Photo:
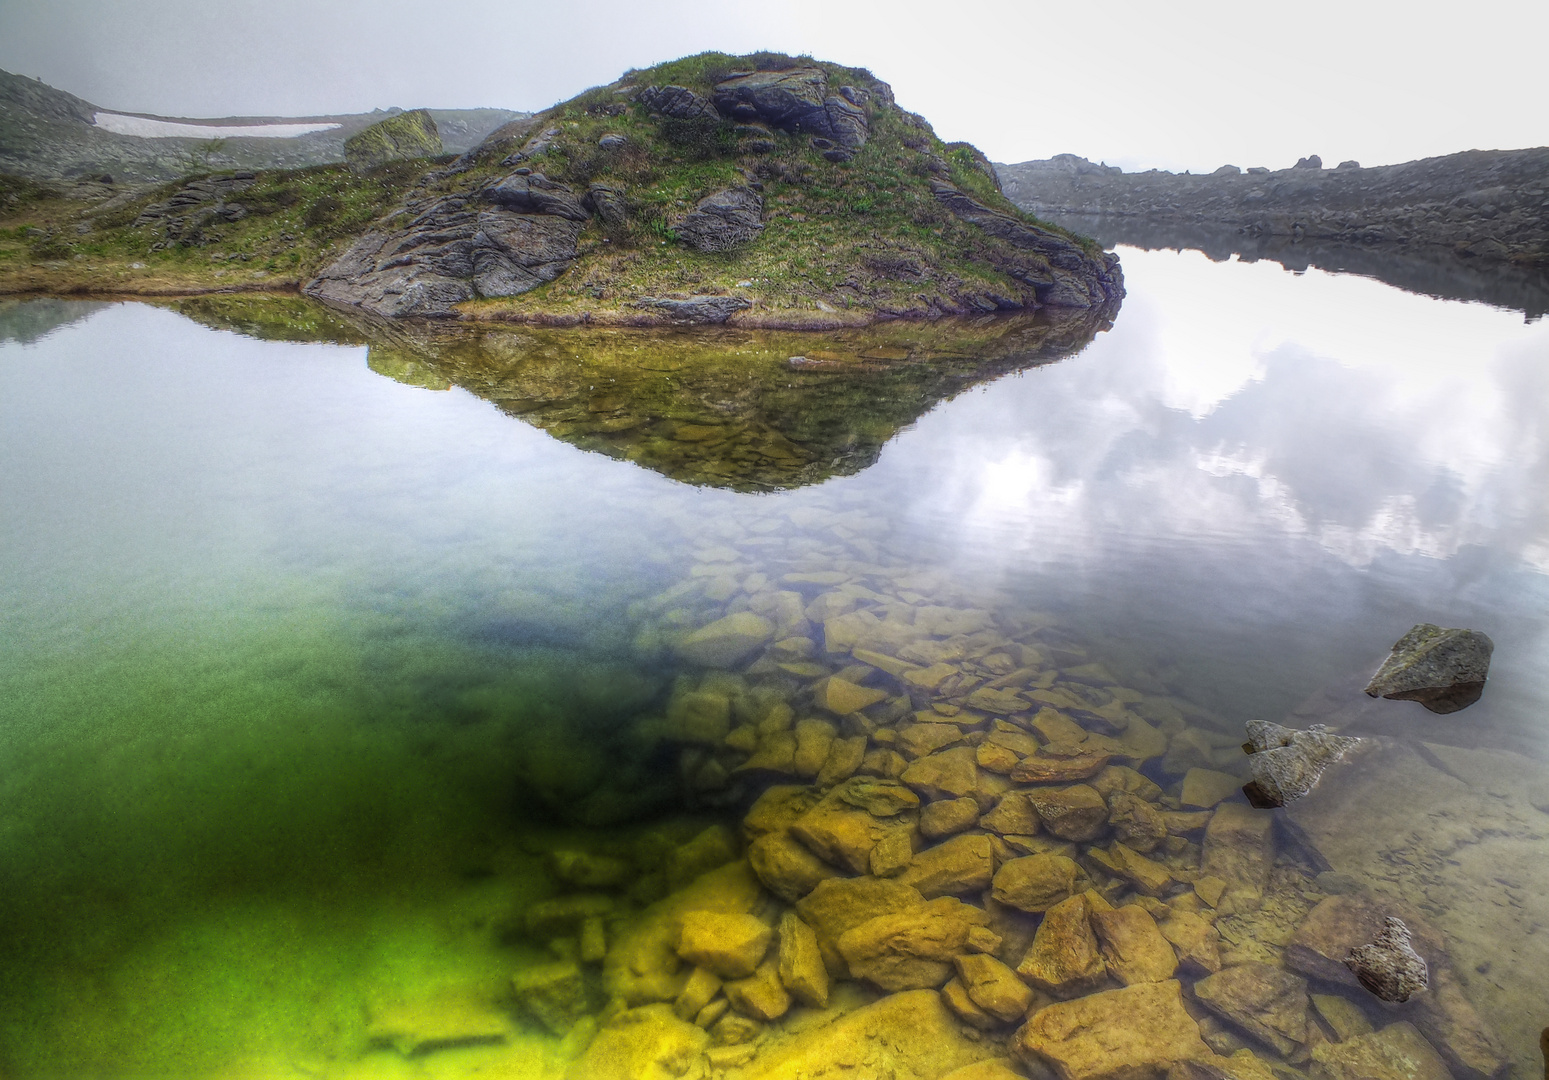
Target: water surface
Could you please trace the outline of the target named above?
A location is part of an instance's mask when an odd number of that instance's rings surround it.
[[[9,1076],[468,1075],[488,1047],[413,1056],[372,1041],[371,1018],[447,988],[501,1002],[511,972],[547,956],[514,928],[526,903],[553,891],[542,856],[568,844],[649,860],[741,815],[750,787],[703,782],[703,762],[650,735],[650,721],[702,676],[674,659],[673,636],[777,588],[814,600],[839,582],[912,604],[980,611],[1178,711],[1181,724],[1210,734],[1214,767],[1232,769],[1243,720],[1260,717],[1490,754],[1530,779],[1544,759],[1549,696],[1549,329],[1506,310],[1410,294],[1364,278],[1125,248],[1130,296],[1115,324],[994,364],[983,333],[954,357],[937,339],[912,345],[913,376],[836,338],[843,393],[806,389],[783,341],[683,342],[679,369],[628,379],[603,356],[533,360],[536,335],[502,331],[462,351],[257,339],[144,305],[21,305],[0,312],[0,717],[6,733],[0,784],[0,1068]],[[1486,870],[1460,856],[1465,892],[1435,891],[1370,859],[1353,868],[1375,888],[1404,891],[1450,932],[1468,994],[1497,1021],[1521,1076],[1532,1076],[1549,961],[1524,934],[1548,917],[1544,822],[1514,788],[1496,800],[1513,812],[1510,880],[1519,903],[1496,933],[1462,934],[1466,903],[1496,903]],[[1388,646],[1416,621],[1480,628],[1498,644],[1484,700],[1452,717],[1358,694]],[[509,1075],[547,1075],[566,1052],[548,1032],[514,1024],[497,1060]],[[1161,758],[1145,767],[1165,787],[1179,778]]]

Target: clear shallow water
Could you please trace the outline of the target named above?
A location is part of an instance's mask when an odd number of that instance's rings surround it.
[[[883,565],[923,602],[991,609],[1006,623],[1050,624],[1129,685],[1188,704],[1225,742],[1251,716],[1343,723],[1350,732],[1508,752],[1531,764],[1544,759],[1549,539],[1549,329],[1510,312],[1414,296],[1365,280],[1126,249],[1130,296],[1115,325],[1074,357],[955,393],[889,441],[872,467],[800,489],[758,495],[692,485],[563,442],[459,387],[441,393],[374,374],[361,347],[258,341],[138,305],[57,310],[58,328],[40,337],[38,308],[0,351],[0,711],[7,735],[0,778],[1,1067],[10,1075],[462,1075],[476,1063],[458,1050],[406,1059],[370,1043],[369,1016],[440,987],[475,988],[497,1001],[510,972],[542,954],[508,927],[529,900],[551,891],[540,857],[555,844],[603,844],[625,852],[684,841],[738,805],[716,791],[685,807],[677,751],[638,738],[635,718],[659,712],[679,671],[663,643],[679,621],[723,612],[750,575],[832,571],[879,589]],[[1418,620],[1481,628],[1498,643],[1485,699],[1452,718],[1357,694],[1391,641]],[[1520,1069],[1534,1061],[1531,1018],[1494,1006],[1546,991],[1519,934],[1540,915],[1529,899],[1500,935],[1467,940],[1469,991],[1502,1025]],[[499,1061],[514,1076],[556,1067],[556,1039],[522,1028]],[[692,574],[733,592],[651,601]],[[1528,811],[1522,850],[1543,852]],[[1439,918],[1451,900],[1425,895]]]

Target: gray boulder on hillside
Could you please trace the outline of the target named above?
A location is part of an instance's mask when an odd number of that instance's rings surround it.
[[[1417,624],[1394,645],[1392,651],[1364,690],[1371,697],[1417,701],[1433,712],[1445,714],[1458,711],[1477,701],[1482,694],[1493,649],[1493,641],[1481,632],[1463,629],[1449,629],[1430,624]]]
[[[762,216],[763,198],[750,188],[739,186],[716,192],[700,200],[692,210],[674,225],[675,232],[685,243],[702,252],[724,251],[748,243],[757,238],[763,228]]]

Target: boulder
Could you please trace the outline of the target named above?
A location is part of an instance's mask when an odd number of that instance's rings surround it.
[[[750,914],[704,911],[688,911],[681,919],[681,934],[677,950],[679,957],[690,964],[707,969],[723,979],[738,979],[751,975],[764,958],[773,935],[771,928],[761,920]]]
[[[1086,895],[1074,895],[1056,904],[1046,911],[1030,947],[1018,967],[1017,972],[1034,986],[1060,998],[1068,998],[1088,993],[1102,985],[1107,979],[1107,966],[1090,923],[1091,908]]]
[[[623,190],[615,186],[599,183],[591,183],[582,202],[610,229],[621,229],[628,223],[628,206]]]
[[[786,912],[782,917],[779,928],[778,971],[782,984],[790,993],[804,1004],[814,1008],[826,1008],[829,994],[829,977],[814,931],[794,912]]]
[[[676,952],[682,933],[683,919],[688,912],[719,912],[743,915],[751,912],[760,899],[759,884],[745,861],[739,861],[706,873],[687,887],[648,907],[619,931],[603,965],[603,987],[609,997],[618,998],[631,1005],[660,1001],[671,1001],[679,995],[688,977]]]
[[[920,814],[920,832],[928,839],[936,839],[953,835],[973,826],[979,819],[979,807],[976,800],[966,796],[961,798],[942,800],[928,804]]]
[[[1384,927],[1371,943],[1353,948],[1344,963],[1365,988],[1383,1001],[1400,1003],[1408,1001],[1413,994],[1425,990],[1429,983],[1427,962],[1412,948],[1410,929],[1400,918],[1390,916],[1384,919]]]
[[[1372,1033],[1358,1036],[1336,1043],[1322,1043],[1312,1050],[1312,1061],[1329,1080],[1452,1080],[1452,1075],[1439,1055],[1414,1026],[1406,1022],[1399,1022]]]
[[[823,799],[790,827],[790,834],[827,862],[857,874],[868,872],[871,850],[890,830],[886,823],[863,810],[855,808],[839,797],[836,791]]]
[[[1136,852],[1147,853],[1155,850],[1168,836],[1166,823],[1161,814],[1152,804],[1139,796],[1125,791],[1118,791],[1106,796],[1109,809],[1108,823],[1114,830],[1115,839]]]
[[[1171,915],[1159,922],[1159,931],[1175,947],[1181,964],[1197,973],[1209,974],[1220,971],[1222,964],[1219,948],[1219,934],[1213,924],[1195,912],[1174,909]]]
[[[1138,853],[1118,842],[1113,842],[1108,850],[1111,869],[1131,884],[1136,891],[1151,897],[1161,897],[1174,882],[1172,874],[1165,865]]]
[[[1256,720],[1247,722],[1248,741],[1244,748],[1252,748],[1247,760],[1254,779],[1244,790],[1253,806],[1262,808],[1283,806],[1310,793],[1328,766],[1361,745],[1362,739],[1335,735],[1323,725],[1314,725],[1304,732],[1263,721]]]
[[[797,744],[795,755],[795,765],[798,775],[808,779],[814,779],[826,760],[837,732],[833,723],[814,717],[805,717],[797,721],[795,729]]]
[[[897,1080],[936,1080],[995,1052],[978,1039],[971,1039],[934,989],[895,993],[841,1016],[829,1024],[810,1027],[797,1036],[764,1049],[743,1071],[744,1080],[856,1080],[868,1076],[887,1076]]]
[[[995,872],[992,883],[992,895],[995,901],[1023,911],[1035,913],[1045,911],[1078,893],[1078,881],[1082,876],[1079,866],[1071,859],[1061,855],[1039,854],[1013,859],[1005,863]]]
[[[723,989],[733,1008],[745,1016],[765,1022],[777,1019],[790,1009],[791,998],[780,977],[777,959],[770,958],[759,965],[751,976],[726,982]]]
[[[519,1008],[555,1036],[563,1037],[588,1010],[588,998],[580,966],[573,961],[560,961],[518,971],[512,978],[514,995]]]
[[[787,832],[781,831],[758,837],[748,847],[748,860],[758,879],[772,893],[789,903],[794,903],[809,893],[823,881],[840,876],[841,872],[814,854]]]
[[[1024,1075],[1015,1069],[1011,1058],[992,1058],[953,1071],[939,1078],[939,1080],[1025,1080]]]
[[[1147,982],[1160,982],[1171,979],[1176,971],[1178,960],[1172,946],[1161,933],[1153,917],[1136,903],[1104,911],[1091,911],[1091,920],[1110,972],[1127,986]]]
[[[1277,966],[1260,963],[1248,963],[1226,968],[1197,982],[1194,988],[1196,998],[1214,1012],[1274,1049],[1283,1056],[1289,1055],[1309,1039],[1307,981]]]
[[[877,817],[891,817],[919,807],[920,799],[911,789],[899,781],[870,776],[859,776],[851,779],[836,790],[840,798],[849,804]]]
[[[439,156],[445,151],[436,123],[427,109],[417,109],[399,113],[371,125],[345,140],[344,153],[346,164],[352,173],[364,173],[390,161]]]
[[[1108,765],[1112,755],[1104,753],[1082,752],[1073,748],[1070,753],[1048,753],[1049,749],[1055,748],[1060,744],[1050,744],[1046,751],[1023,759],[1012,768],[1009,774],[1012,780],[1019,783],[1068,783],[1093,777]]]
[[[673,224],[673,228],[679,239],[702,253],[723,251],[751,243],[763,230],[763,198],[749,187],[739,186],[715,192],[700,199],[693,210]]]
[[[872,849],[869,866],[870,872],[877,877],[896,877],[904,873],[913,861],[915,850],[914,837],[910,829],[902,827],[890,830]]]
[[[1488,636],[1473,630],[1444,628],[1431,624],[1417,624],[1399,640],[1364,690],[1369,696],[1418,701],[1431,711],[1444,714],[1458,711],[1477,701],[1482,694],[1494,644]]]
[[[847,96],[829,94],[826,74],[816,67],[774,71],[759,71],[733,77],[716,84],[711,100],[722,116],[743,123],[762,122],[784,131],[805,133],[828,139],[848,148],[858,148],[866,142],[868,127],[865,110]]]
[[[970,953],[957,955],[953,959],[958,975],[969,997],[980,1007],[1003,1022],[1009,1022],[1022,1019],[1034,1000],[1034,994],[1012,969],[991,955]]]
[[[1161,1080],[1176,1061],[1208,1060],[1214,1055],[1201,1039],[1198,1026],[1183,1007],[1180,983],[1174,981],[1143,983],[1051,1005],[1035,1013],[1013,1038],[1012,1052],[1032,1069],[1046,1061],[1062,1080]]]
[[[948,1007],[965,1023],[981,1031],[987,1031],[999,1026],[1000,1021],[976,1003],[970,996],[960,977],[953,977],[940,989],[941,997]]]
[[[1038,832],[1040,823],[1036,812],[1023,792],[1013,791],[1001,796],[991,811],[983,815],[979,820],[980,827],[1001,835],[1033,835]]]
[[[489,994],[481,989],[457,987],[368,1009],[365,1034],[371,1046],[390,1046],[404,1057],[411,1057],[437,1050],[504,1043],[514,1034],[512,1022],[507,1009],[489,999]],[[557,995],[562,1003],[565,991],[560,990]]]
[[[1106,825],[1109,812],[1107,804],[1099,793],[1089,785],[1080,784],[1062,788],[1037,788],[1028,792],[1027,796],[1048,831],[1060,838],[1075,841],[1089,841],[1100,835]]]
[[[861,877],[846,879],[831,879],[820,884],[796,904],[797,914],[814,931],[829,971],[836,977],[845,977],[848,973],[837,946],[839,938],[847,931],[878,915],[906,911],[923,906],[924,900],[918,890],[892,879]]]
[[[602,1027],[585,1051],[566,1071],[566,1080],[677,1080],[687,1075],[709,1043],[709,1035],[697,1026],[679,1019],[668,1005],[658,1004],[623,1011]]]
[[[978,772],[974,748],[965,746],[951,749],[926,756],[911,764],[899,778],[926,799],[956,798],[972,794],[978,786]]]
[[[918,889],[925,898],[979,892],[990,884],[994,870],[994,859],[989,838],[982,834],[956,837],[916,853],[908,866],[898,878],[900,882]]]
[[[696,968],[689,976],[674,1003],[674,1012],[681,1019],[693,1021],[705,1007],[720,994],[724,981],[718,976],[704,968]]]
[[[885,991],[940,987],[951,977],[953,956],[965,950],[970,928],[987,924],[988,917],[982,910],[950,897],[941,897],[915,907],[871,918],[842,933],[836,945],[852,977],[865,979]]]
[[[882,701],[888,696],[885,691],[858,685],[837,675],[823,680],[814,691],[814,701],[817,706],[841,717],[860,710]]]
[[[691,663],[714,668],[730,668],[747,658],[773,637],[775,630],[774,624],[761,616],[744,611],[720,618],[690,633],[678,644],[677,651],[681,658]]]
[[[1356,989],[1360,986],[1358,978],[1344,963],[1352,950],[1371,942],[1382,932],[1389,917],[1401,917],[1410,933],[1411,946],[1433,968],[1447,964],[1445,939],[1414,910],[1402,902],[1365,893],[1329,896],[1312,908],[1287,942],[1284,958],[1287,967],[1310,977]]]

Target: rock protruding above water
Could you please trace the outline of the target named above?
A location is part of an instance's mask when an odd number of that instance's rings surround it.
[[[427,109],[417,109],[394,115],[368,127],[346,140],[344,144],[345,161],[352,171],[362,173],[394,160],[435,157],[445,151],[435,122]]]
[[[1478,700],[1484,689],[1494,642],[1484,634],[1474,630],[1444,628],[1431,624],[1417,624],[1397,642],[1364,691],[1370,696],[1419,702],[1432,712],[1446,714],[1461,710]]]
[[[1384,921],[1384,928],[1371,943],[1354,948],[1344,962],[1365,988],[1384,1001],[1401,1003],[1430,985],[1426,961],[1413,949],[1409,927],[1400,919],[1389,915]]]
[[[1255,806],[1277,807],[1300,798],[1311,792],[1326,769],[1363,742],[1358,738],[1335,735],[1323,725],[1314,725],[1305,731],[1288,728],[1265,721],[1257,720],[1247,722],[1249,764],[1255,780],[1244,789]]]

